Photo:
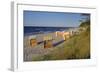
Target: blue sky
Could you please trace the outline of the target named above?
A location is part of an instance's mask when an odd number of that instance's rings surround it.
[[[24,16],[23,14],[24,18],[24,26],[43,26],[50,27],[48,26],[53,27],[78,27],[80,23],[79,20],[83,19],[82,18],[81,13],[71,13],[57,12],[50,12],[36,11],[24,11]]]

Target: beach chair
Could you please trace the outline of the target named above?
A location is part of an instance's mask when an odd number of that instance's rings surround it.
[[[37,45],[37,43],[36,36],[30,36],[29,39],[31,48],[32,47],[33,47]]]
[[[70,32],[64,32],[63,35],[63,40],[65,40],[65,41],[70,38]]]
[[[44,48],[47,49],[45,48],[49,48],[53,47],[53,42],[51,41],[53,41],[51,36],[45,36],[43,40],[44,40]]]

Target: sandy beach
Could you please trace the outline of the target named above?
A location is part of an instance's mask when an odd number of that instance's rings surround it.
[[[24,36],[24,61],[32,61],[33,57],[42,56],[49,53],[51,51],[55,49],[53,48],[59,45],[59,44],[64,42],[62,37],[56,37],[56,36],[55,32],[52,32],[52,33],[38,34],[33,36],[36,36],[36,39],[38,43],[36,46],[32,47],[30,46],[29,37],[34,35],[30,35]],[[43,37],[44,38],[46,36],[51,36],[53,40],[52,43],[53,43],[53,47],[51,48],[44,49]]]

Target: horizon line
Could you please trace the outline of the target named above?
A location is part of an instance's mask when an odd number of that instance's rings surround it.
[[[76,27],[76,26],[23,26],[26,27]],[[77,26],[77,28],[78,27],[80,26]]]

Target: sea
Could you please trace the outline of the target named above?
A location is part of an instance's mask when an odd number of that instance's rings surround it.
[[[31,35],[42,34],[49,33],[57,31],[65,31],[66,29],[66,31],[75,27],[42,27],[34,26],[36,27],[30,26],[24,26],[24,35]]]

